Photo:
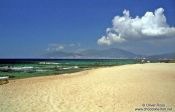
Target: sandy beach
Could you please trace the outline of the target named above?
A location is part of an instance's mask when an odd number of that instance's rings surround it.
[[[28,78],[24,79],[10,80],[8,84],[0,85],[0,112],[141,112],[136,110],[138,108],[143,108],[143,104],[162,104],[162,106],[156,106],[159,107],[172,108],[173,110],[167,112],[175,112],[175,63],[150,63],[148,64],[138,64],[109,67],[95,69],[74,73],[61,75],[38,77]],[[157,111],[160,112],[165,112],[167,111]]]

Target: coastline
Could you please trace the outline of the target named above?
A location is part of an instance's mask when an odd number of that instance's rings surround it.
[[[0,85],[0,103],[0,111],[2,112],[17,111],[21,112],[23,111],[30,112],[34,111],[35,112],[41,111],[45,112],[52,111],[61,111],[70,112],[68,111],[76,112],[83,111],[87,112],[91,111],[95,112],[96,111],[120,111],[118,112],[134,111],[135,108],[140,107],[144,103],[160,103],[166,104],[167,107],[171,107],[175,110],[175,98],[175,85],[175,73],[174,66],[175,68],[175,63],[148,63],[144,64],[133,64],[117,66],[109,67],[103,67],[82,71],[74,73],[70,73],[61,75],[43,76],[20,79],[10,80],[9,84]]]
[[[2,62],[0,65],[0,77],[7,76],[11,79],[16,79],[34,77],[40,76],[55,75],[55,74],[58,75],[69,73],[73,73],[86,70],[89,69],[102,67],[113,66],[117,66],[127,64],[134,64],[139,63],[138,60],[130,59],[114,59],[116,60],[110,59],[108,60],[104,59],[78,59],[80,60],[73,59],[69,60],[65,59],[64,60],[60,59],[55,60],[41,60],[37,59],[33,60],[29,59],[22,59],[18,60],[14,59],[15,60],[1,60]]]
[[[128,64],[118,65],[104,66],[90,68],[79,70],[81,71],[76,71],[68,73],[56,74],[43,75],[39,76],[24,77],[20,78],[13,78],[9,79],[9,81],[12,80],[12,81],[15,80],[25,79],[29,79],[38,78],[36,79],[40,78],[39,79],[41,78],[42,79],[46,77],[46,78],[57,77],[55,76],[67,78],[76,77],[77,75],[77,77],[81,75],[89,75],[87,73],[92,71],[100,69],[104,69],[114,67],[124,66],[131,65],[137,65],[138,63],[134,64]],[[145,63],[143,64],[147,64],[149,63]]]

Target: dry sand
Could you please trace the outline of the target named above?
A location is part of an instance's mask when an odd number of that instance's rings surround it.
[[[0,85],[0,112],[141,112],[134,109],[138,107],[142,109],[142,104],[164,104],[168,107],[173,108],[173,111],[166,111],[169,112],[175,112],[175,63],[157,63],[153,64],[144,64],[126,65],[113,67],[109,67],[90,70],[69,74],[58,76],[50,76],[29,78],[25,79],[11,80],[8,84]],[[167,112],[165,111],[150,111],[153,112]]]

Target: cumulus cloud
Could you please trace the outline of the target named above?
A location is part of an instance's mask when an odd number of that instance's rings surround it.
[[[147,39],[155,39],[166,38],[175,37],[175,27],[172,27],[167,24],[166,18],[164,14],[164,10],[163,8],[159,8],[152,12],[146,12],[144,16],[140,17],[136,16],[137,17],[133,18],[130,16],[130,12],[128,10],[124,10],[123,12],[123,16],[115,16],[112,21],[112,28],[107,28],[106,31],[106,36],[103,36],[96,42],[100,45],[110,45],[114,43],[120,43],[125,41],[142,39],[146,40]]]

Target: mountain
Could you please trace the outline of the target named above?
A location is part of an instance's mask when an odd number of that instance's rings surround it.
[[[79,59],[84,58],[96,58],[94,59],[98,58],[96,59],[103,58],[135,58],[139,56],[131,52],[116,48],[111,48],[109,49],[100,50],[98,49],[90,49],[82,51],[77,53],[78,52],[65,52],[61,51],[49,52],[44,55],[45,58],[81,58]]]
[[[62,51],[48,52],[41,57],[48,58],[52,58],[69,59],[108,59],[112,58],[121,59],[132,59],[139,58],[156,59],[175,59],[175,52],[171,53],[167,53],[155,55],[148,56],[138,55],[128,51],[116,48],[112,48],[108,49],[102,49],[104,50],[96,49],[89,49],[78,52],[68,52]]]
[[[115,48],[111,48],[109,49],[100,50],[94,49],[96,50],[92,49],[83,51],[80,53],[85,56],[92,57],[98,57],[101,58],[99,57],[104,58],[134,58],[138,56],[133,53],[123,50]]]
[[[49,52],[43,55],[44,58],[74,58],[82,55],[78,53],[67,52],[61,51],[51,51],[53,52]]]
[[[151,59],[175,59],[175,52],[171,53],[168,53],[156,55],[149,56],[146,58]]]

